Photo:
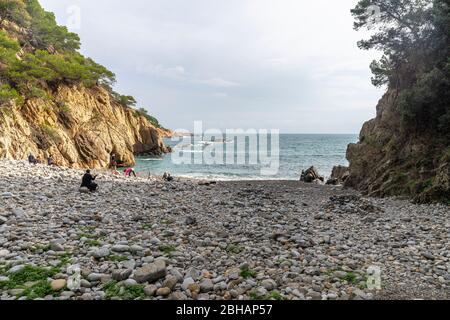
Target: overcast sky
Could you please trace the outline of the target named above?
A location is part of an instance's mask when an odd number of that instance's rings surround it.
[[[353,30],[350,10],[358,0],[94,0],[39,0],[46,9],[55,13],[60,24],[68,25],[81,36],[82,52],[116,73],[118,82],[116,88],[119,93],[132,95],[166,127],[192,129],[194,120],[203,120],[205,128],[255,128],[278,129],[286,133],[358,133],[363,123],[375,115],[375,105],[383,92],[371,86],[369,64],[379,54],[359,50],[355,44],[364,35]],[[77,7],[80,11],[81,23],[77,26]]]

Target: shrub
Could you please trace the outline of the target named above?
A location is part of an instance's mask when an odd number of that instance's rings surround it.
[[[15,100],[19,102],[23,101],[22,100],[21,96],[19,94],[15,89],[8,85],[3,85],[1,86],[0,87],[0,103],[3,103],[11,100]]]
[[[138,116],[136,117],[142,116],[146,118],[154,127],[158,128],[165,129],[165,128],[161,126],[158,120],[154,117],[148,114],[148,111],[144,108],[138,108],[140,109],[136,110],[135,116]]]

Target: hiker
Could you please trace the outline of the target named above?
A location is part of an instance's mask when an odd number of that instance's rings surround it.
[[[96,191],[98,187],[98,185],[93,181],[97,178],[97,174],[96,176],[92,176],[90,170],[88,169],[84,175],[82,179],[82,182],[81,187],[85,187],[89,189],[92,192]]]
[[[36,165],[38,162],[34,155],[31,152],[28,157],[28,160],[30,164],[32,164]]]
[[[134,169],[132,168],[128,168],[124,170],[125,176],[126,177],[131,177],[131,175],[134,175],[132,176],[137,177]]]

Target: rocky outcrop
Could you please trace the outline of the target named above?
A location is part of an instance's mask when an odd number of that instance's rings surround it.
[[[383,197],[388,196],[405,196],[414,198],[417,202],[448,202],[450,198],[450,151],[449,142],[436,135],[432,129],[416,132],[404,126],[401,121],[401,112],[398,106],[398,98],[400,90],[389,89],[377,105],[377,117],[365,123],[360,134],[359,143],[349,145],[347,152],[347,157],[350,163],[350,175],[345,184],[348,187],[356,188],[367,195]]]
[[[327,181],[327,185],[340,185],[344,183],[345,183],[349,176],[350,175],[349,168],[345,166],[335,166],[332,171],[331,178]]]
[[[308,183],[319,183],[324,182],[324,177],[320,176],[319,172],[318,171],[315,167],[311,167],[305,171],[302,171],[300,181]]]
[[[76,168],[103,168],[108,166],[110,154],[115,153],[124,165],[132,165],[136,162],[134,156],[146,154],[158,155],[168,151],[161,138],[165,134],[163,129],[156,128],[144,117],[140,115],[133,109],[119,104],[112,99],[108,91],[98,86],[91,88],[81,86],[69,86],[61,84],[57,88],[52,90],[48,89],[52,99],[32,99],[19,106],[12,103],[0,105],[0,158],[15,159],[25,159],[30,152],[42,160],[51,154],[58,165]]]

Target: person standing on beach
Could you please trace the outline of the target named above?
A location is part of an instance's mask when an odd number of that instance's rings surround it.
[[[110,159],[110,168],[114,171],[118,170],[117,169],[117,163],[116,156],[113,152],[113,154],[111,154]]]
[[[83,177],[81,187],[85,187],[89,189],[92,192],[96,191],[98,187],[98,185],[93,181],[98,177],[96,176],[92,176],[90,170],[86,170],[86,172]]]

